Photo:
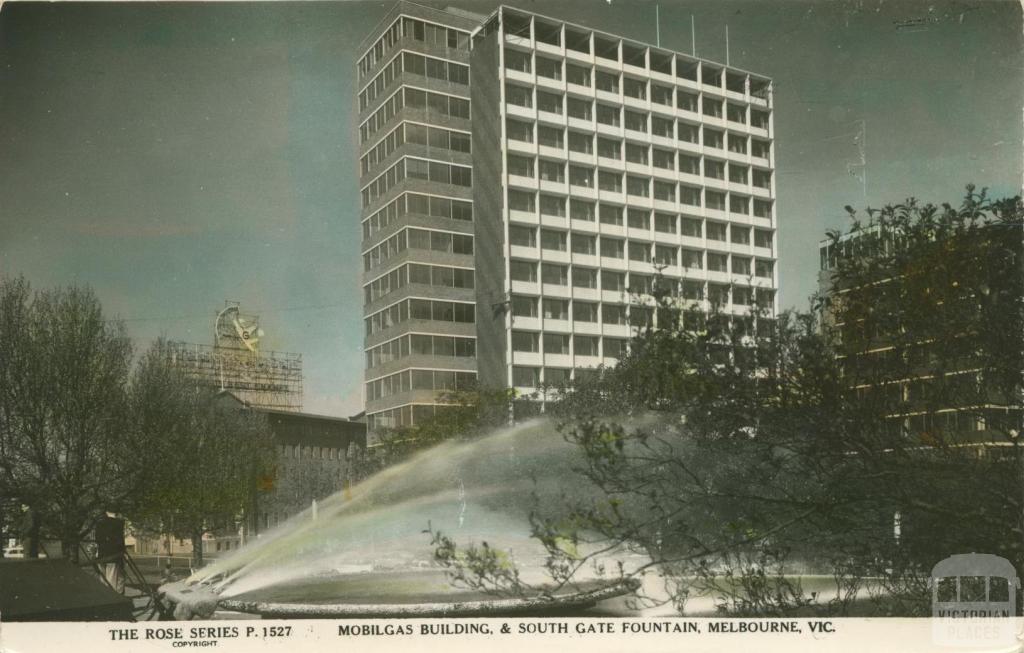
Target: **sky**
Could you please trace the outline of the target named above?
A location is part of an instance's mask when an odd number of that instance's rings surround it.
[[[109,315],[123,319],[140,352],[158,337],[211,344],[214,315],[229,299],[262,316],[263,347],[303,354],[307,412],[346,416],[362,410],[363,338],[355,99],[357,46],[391,7],[392,2],[68,3],[3,2],[0,6],[0,276],[24,275],[36,287],[89,284]],[[827,230],[849,224],[843,206],[879,206],[909,198],[956,203],[970,181],[1000,197],[1020,194],[1022,178],[1022,25],[1020,4],[993,0],[947,2],[855,0],[662,1],[550,0],[505,3],[663,46],[724,63],[728,25],[729,64],[774,78],[780,297],[783,307],[804,308],[816,286],[819,242]],[[865,122],[867,189],[847,169],[858,160],[856,120]],[[487,15],[496,2],[443,2]]]

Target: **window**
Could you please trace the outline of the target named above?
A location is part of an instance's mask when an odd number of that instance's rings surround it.
[[[677,90],[676,105],[678,109],[694,112],[697,112],[698,101],[698,97],[696,94],[687,92],[682,90]]]
[[[558,251],[567,251],[567,233],[548,229],[541,229],[541,247],[544,249]]]
[[[705,158],[704,161],[704,176],[710,178],[724,180],[725,176],[725,163]]]
[[[570,215],[572,219],[588,221],[593,222],[595,218],[595,207],[594,203],[575,199],[570,200]]]
[[[728,272],[728,256],[724,254],[709,252],[707,254],[707,270],[714,272]]]
[[[664,245],[655,245],[655,250],[654,261],[656,265],[668,265],[673,266],[677,265],[678,251],[675,247]]]
[[[601,137],[597,137],[598,149],[598,156],[613,159],[621,159],[621,141],[613,140]]]
[[[543,315],[545,319],[568,320],[568,309],[569,301],[560,299],[545,298],[543,301]]]
[[[656,116],[652,116],[652,133],[653,135],[669,139],[674,138],[674,121]]]
[[[544,367],[545,383],[552,385],[561,386],[568,384],[570,377],[570,370],[565,368],[560,368]]]
[[[623,92],[625,96],[636,99],[642,100],[646,100],[647,92],[647,84],[645,81],[629,78],[628,77],[624,79],[623,86]]]
[[[704,128],[704,146],[719,149],[723,149],[724,145],[724,134],[720,131],[708,128]]]
[[[702,235],[702,223],[700,219],[685,217],[681,218],[681,231],[682,235],[692,237],[700,238]]]
[[[557,80],[561,80],[562,76],[562,62],[544,58],[538,56],[536,59],[536,74],[539,76]]]
[[[627,355],[627,343],[626,339],[605,337],[604,340],[604,357],[620,359],[623,358]]]
[[[756,128],[763,129],[768,129],[769,119],[769,114],[763,111],[751,110],[751,125]]]
[[[730,133],[728,139],[728,148],[730,152],[741,154],[747,154],[747,137]]]
[[[723,101],[708,97],[704,97],[702,104],[702,112],[704,115],[718,118],[722,117],[722,102]]]
[[[593,137],[590,135],[570,131],[568,143],[570,151],[586,154],[593,154]]]
[[[675,202],[676,198],[676,184],[671,182],[655,181],[654,184],[654,198],[660,201]]]
[[[683,280],[682,285],[682,294],[684,299],[692,301],[699,301],[703,299],[704,291],[703,285],[700,281]]]
[[[748,167],[730,162],[729,167],[729,182],[746,185],[748,182]]]
[[[537,282],[537,264],[533,262],[514,260],[513,259],[510,263],[510,276],[512,280],[516,281],[533,282]]]
[[[601,275],[601,282],[602,290],[609,291],[621,291],[625,290],[625,273],[607,270],[602,270]]]
[[[677,138],[681,141],[697,144],[699,140],[699,127],[680,121],[678,124]]]
[[[754,243],[756,247],[767,248],[772,248],[772,232],[767,230],[755,229],[754,232]]]
[[[751,263],[749,258],[742,257],[738,257],[734,255],[731,261],[732,267],[731,272],[735,275],[749,276],[751,273]]]
[[[773,274],[773,261],[758,259],[755,262],[755,276],[763,278],[772,278]]]
[[[706,226],[707,230],[707,239],[724,242],[727,240],[726,235],[726,225],[721,223],[708,221]]]
[[[626,161],[639,164],[646,165],[648,164],[648,150],[647,146],[627,142],[626,144],[625,153]]]
[[[542,263],[541,267],[542,283],[550,285],[568,286],[568,271],[567,266],[548,263]]]
[[[592,102],[588,100],[584,100],[572,97],[567,98],[567,113],[569,117],[588,121],[592,120]]]
[[[630,241],[628,245],[629,259],[633,261],[644,262],[650,262],[651,258],[650,253],[651,247],[649,243],[645,243]]]
[[[749,198],[730,194],[729,207],[730,212],[744,215],[749,214]]]
[[[655,103],[671,107],[673,104],[673,88],[652,84],[651,87],[651,100]]]
[[[603,124],[616,127],[620,126],[620,112],[618,107],[614,107],[598,104],[597,109],[597,122]]]
[[[573,339],[573,346],[575,355],[582,356],[599,356],[599,338],[594,336],[575,335]]]
[[[522,352],[539,352],[539,334],[534,332],[516,331],[512,331],[511,338],[511,342],[513,351]]]
[[[671,214],[659,213],[655,213],[654,227],[655,231],[666,233],[676,233],[677,216]]]
[[[725,195],[726,194],[714,191],[706,190],[705,193],[706,207],[710,209],[721,210],[725,211],[726,206]]]
[[[569,181],[570,185],[589,188],[593,188],[594,184],[594,175],[592,169],[578,166],[570,165],[569,170]]]
[[[597,271],[589,268],[582,268],[574,266],[572,272],[572,283],[573,287],[595,289],[597,288]]]
[[[598,321],[598,306],[596,303],[573,300],[573,320],[577,321],[595,323]]]
[[[598,177],[599,181],[599,189],[604,191],[617,192],[622,192],[622,175],[619,173],[615,173],[608,171],[601,170]]]
[[[512,210],[528,212],[535,212],[535,197],[534,193],[511,189],[508,191],[509,207]]]
[[[532,143],[533,141],[533,123],[526,123],[509,119],[506,122],[506,129],[508,140],[515,140]]]
[[[567,334],[545,333],[543,339],[544,353],[549,354],[556,354],[569,355],[569,348],[570,336]]]
[[[604,224],[608,224],[620,226],[623,224],[623,208],[621,207],[602,203],[599,206],[599,210],[600,222]]]
[[[534,159],[531,157],[526,157],[515,155],[509,155],[507,160],[508,162],[508,174],[513,175],[533,178],[535,176],[534,171]]]
[[[765,200],[755,199],[753,205],[754,216],[764,218],[771,218],[772,214],[772,205],[771,201]]]
[[[627,194],[635,196],[648,197],[650,193],[650,186],[649,179],[645,178],[631,176],[627,176]]]
[[[540,214],[561,217],[565,217],[565,198],[556,196],[546,195],[540,195]]]
[[[536,229],[531,227],[527,227],[519,225],[509,225],[509,238],[512,245],[532,248],[536,246]]]
[[[513,366],[513,385],[517,387],[535,387],[540,385],[540,369],[536,367]]]
[[[626,110],[625,113],[625,129],[647,133],[647,115],[642,113]]]
[[[681,249],[681,266],[685,268],[699,269],[703,269],[703,257],[702,252],[693,250]]]
[[[645,230],[650,230],[650,212],[643,210],[630,208],[627,212],[627,223],[629,228]]]
[[[538,110],[561,115],[563,112],[563,95],[551,93],[537,90],[537,104]]]
[[[624,257],[624,240],[605,237],[601,237],[600,240],[601,256],[609,258],[618,258],[620,259]]]
[[[564,163],[545,160],[541,159],[539,167],[540,177],[541,180],[561,183],[565,182]],[[562,213],[564,216],[564,208]]]
[[[513,316],[520,317],[538,317],[538,299],[535,297],[530,297],[518,295],[512,295],[511,308]]]
[[[757,169],[755,169],[753,175],[753,185],[763,189],[770,189],[771,183],[771,172]]]
[[[752,139],[751,144],[751,154],[755,157],[768,159],[770,155],[770,146],[769,142],[756,139]]]
[[[564,132],[562,128],[556,128],[543,125],[538,125],[538,144],[544,146],[560,149],[562,149],[564,144],[563,136]]]
[[[700,206],[701,202],[700,189],[683,185],[679,185],[680,200],[682,204],[693,206]]]
[[[527,73],[531,73],[531,57],[529,54],[505,48],[505,65],[506,69]]]
[[[675,168],[675,152],[671,151],[661,150],[654,148],[652,154],[653,166],[661,169],[674,170]],[[684,158],[692,158],[684,155]]]
[[[505,94],[507,103],[514,105],[528,108],[532,108],[532,90],[510,84],[506,84],[506,89]]]
[[[593,256],[597,254],[596,237],[576,232],[571,235],[571,245],[573,253]]]
[[[601,70],[596,71],[596,86],[597,90],[618,94],[619,90],[619,75]]]
[[[746,123],[746,107],[739,105],[729,103],[727,107],[727,119],[732,122],[742,123]]]
[[[591,84],[591,69],[567,63],[566,66],[566,79],[568,83],[589,87]]]
[[[627,323],[625,307],[621,305],[604,303],[601,310],[602,316],[602,323],[607,324],[616,324],[623,325]]]

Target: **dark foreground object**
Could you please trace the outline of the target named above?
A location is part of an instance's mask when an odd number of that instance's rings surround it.
[[[128,598],[114,591],[101,580],[63,559],[40,559],[36,560],[15,560],[0,562],[0,613],[5,621],[16,622],[41,621],[133,621],[133,604]]]

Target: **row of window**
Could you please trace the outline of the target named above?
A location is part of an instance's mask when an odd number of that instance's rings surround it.
[[[441,356],[465,358],[476,358],[476,338],[441,335],[421,334],[407,334],[372,348],[366,352],[366,365],[368,369],[411,356]]]
[[[398,43],[402,37],[447,48],[469,51],[469,33],[449,27],[402,16],[394,22],[359,61],[358,65],[360,84],[364,81],[369,72],[381,61],[386,53]]]
[[[568,384],[572,376],[572,370],[566,368],[544,367],[543,378],[541,372],[541,368],[537,367],[514,365],[513,370],[513,386],[518,387],[536,388],[543,383],[556,386]],[[625,340],[606,338],[605,347],[605,357],[620,359],[626,355],[627,345]],[[586,369],[577,369],[577,378]]]
[[[507,171],[511,175],[565,184],[567,177],[569,185],[595,189],[595,167],[586,165],[570,164],[561,161],[511,154],[507,158]],[[750,167],[742,164],[723,162],[703,157],[704,177],[745,185],[751,184],[765,190],[771,190],[771,172],[754,167],[752,176]],[[626,142],[626,161],[646,165],[651,163],[648,147]],[[655,167],[675,171],[675,151],[666,151],[653,148],[653,162]],[[681,172],[694,175],[701,175],[701,157],[679,153]],[[627,189],[631,186],[637,190],[633,195],[649,196],[651,178],[627,175]],[[609,171],[597,169],[597,179],[599,183],[603,173],[608,191],[621,185],[621,172]],[[599,145],[607,145],[613,149],[603,152],[611,158],[621,159],[620,141],[598,138]],[[662,181],[656,178],[653,183],[675,183]],[[664,195],[672,195],[666,188]],[[568,178],[565,172],[568,166]]]
[[[540,282],[547,285],[567,286],[617,292],[626,291],[649,293],[653,283],[652,276],[631,271],[629,284],[626,283],[626,272],[591,268],[575,265],[571,268],[564,264],[517,260],[510,261],[510,278],[514,281],[533,283]],[[706,267],[709,271],[771,279],[774,268],[773,262],[760,259],[732,256],[708,251]],[[664,249],[659,245],[655,250],[657,258],[640,258],[645,254],[650,255],[650,247],[638,250],[630,248],[630,260],[647,262],[665,266],[676,265],[690,269],[705,269],[704,252],[683,249],[680,257],[673,258],[673,254],[680,254],[672,248]],[[601,243],[604,248],[608,243]]]
[[[361,175],[366,175],[378,164],[384,160],[399,147],[406,143],[470,154],[471,150],[471,137],[468,133],[440,128],[417,123],[403,122],[382,139],[378,144],[361,158]]]
[[[657,104],[716,118],[725,118],[730,122],[748,125],[748,107],[713,97],[700,97],[700,94],[651,83],[651,101]],[[589,98],[566,95],[556,91],[529,88],[517,84],[505,83],[505,97],[508,104],[529,108],[534,108],[534,96],[538,110],[585,120],[592,120],[594,101]],[[625,96],[641,100],[647,100],[647,82],[626,78],[622,89]],[[596,90],[619,93],[619,80],[618,75],[598,71]],[[768,130],[770,121],[770,113],[749,107],[749,124],[755,128]],[[570,76],[568,82],[590,87],[590,70],[570,65],[569,69],[576,69],[577,78]],[[598,104],[599,109],[607,105]]]
[[[414,228],[409,227],[402,230],[363,254],[365,272],[408,249],[416,249],[458,254],[473,255],[473,235],[443,231]]]
[[[374,234],[386,228],[401,218],[408,215],[417,215],[446,218],[463,221],[473,221],[472,202],[416,193],[403,193],[395,199],[368,217],[363,220],[363,239],[368,239]]]
[[[277,448],[278,454],[281,458],[288,459],[311,459],[334,460],[344,460],[344,449],[333,447],[306,446],[296,445],[279,445]]]
[[[571,248],[567,246],[568,235],[563,231],[551,229],[541,229],[541,248],[561,251],[570,251],[581,254],[597,255],[596,236],[588,233],[571,232]],[[751,228],[744,225],[728,225],[708,220],[707,225],[708,239],[742,245],[749,245]],[[512,223],[509,229],[511,244],[534,248],[537,243],[537,227]],[[627,212],[629,229],[650,230],[650,211],[629,208]],[[655,212],[655,231],[676,234],[676,215]],[[703,225],[701,220],[682,216],[683,236],[702,238]],[[622,207],[612,207],[602,204],[601,222],[622,225]],[[771,230],[754,229],[754,242],[758,248],[771,248]],[[610,237],[602,237],[611,244],[622,240]],[[615,250],[616,246],[611,245],[609,251]]]
[[[375,313],[365,318],[366,335],[369,336],[409,320],[427,320],[456,323],[475,323],[475,304],[469,303],[420,299],[406,299]]]
[[[399,89],[360,125],[360,144],[367,142],[373,135],[387,124],[403,107],[427,111],[429,116],[470,119],[470,104],[468,99],[446,94],[432,92],[414,88],[404,87]]]
[[[391,293],[409,284],[416,284],[450,288],[474,288],[474,273],[472,269],[411,263],[399,267],[365,285],[364,290],[364,299],[367,304]]]
[[[653,199],[673,203],[677,201],[683,205],[697,207],[703,205],[709,209],[743,215],[751,215],[751,198],[737,193],[730,193],[655,180],[653,184]],[[538,206],[542,215],[593,221],[595,202],[569,197],[567,214],[567,197],[513,188],[508,190],[508,205],[510,210],[536,214]],[[598,190],[617,193],[623,193],[622,173],[598,170]],[[638,197],[649,197],[645,191],[651,185],[644,185],[642,179],[627,176],[626,194]],[[754,217],[771,218],[771,202],[754,200]],[[621,220],[601,220],[607,224],[622,224]],[[609,204],[601,203],[602,207],[615,207],[621,211],[622,207]],[[636,183],[629,185],[631,179],[636,179]]]
[[[404,157],[389,168],[364,187],[361,192],[362,206],[366,208],[400,182],[407,178],[466,187],[470,187],[472,183],[472,168],[468,166],[461,166],[438,161],[409,157]]]
[[[465,391],[475,389],[477,377],[475,372],[415,369],[400,372],[367,382],[366,387],[366,395],[367,401],[373,401],[411,390],[448,391]]]
[[[748,154],[748,139],[751,144],[749,151],[752,157],[768,159],[770,151],[770,142],[757,139],[749,139],[747,135],[724,131],[708,127],[701,129],[697,126],[683,121],[678,121],[678,140],[713,149],[725,151],[727,141],[729,153],[744,155]],[[506,121],[506,132],[508,139],[560,149],[565,147],[565,128],[509,118]],[[569,130],[569,150],[585,154],[594,154],[593,135]],[[621,159],[622,140],[600,136],[597,151],[599,156]],[[673,138],[675,121],[654,117],[651,122],[653,135],[669,139]],[[617,110],[612,110],[603,116],[599,110],[598,123],[619,127]],[[647,133],[646,121],[639,119],[627,125],[627,129]]]
[[[644,46],[602,37],[588,32],[578,32],[564,26],[564,44],[566,49],[595,56],[614,62],[620,62],[659,73],[719,88],[723,87],[731,92],[744,93],[748,85],[753,96],[767,97],[770,81],[758,78],[748,78],[746,74],[737,71],[725,70],[707,62],[701,62],[673,53],[654,50]],[[529,40],[533,24],[533,38],[539,43],[544,43],[557,47],[562,44],[562,25],[552,25],[523,16],[519,16],[506,10],[504,14],[506,34]],[[514,47],[505,46],[505,57],[520,55],[520,60],[513,64],[522,70],[522,55],[530,56]],[[548,65],[549,70],[555,67]]]
[[[423,76],[434,80],[463,85],[469,85],[469,67],[464,65],[442,59],[409,52],[402,52],[397,55],[374,79],[359,95],[359,110],[363,112],[400,74],[405,73]]]
[[[423,404],[416,404],[402,406],[367,415],[367,428],[371,432],[385,428],[395,428],[422,423],[432,418],[438,413],[451,407],[445,405]]]

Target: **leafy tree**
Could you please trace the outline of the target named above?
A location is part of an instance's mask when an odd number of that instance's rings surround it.
[[[55,538],[61,542],[64,555],[77,560],[79,543],[103,511],[120,509],[130,495],[137,468],[135,461],[123,454],[132,447],[126,402],[132,347],[121,323],[105,319],[97,297],[87,288],[72,287],[33,291],[24,277],[0,281],[0,495],[29,507],[29,556],[36,557],[40,538]]]
[[[656,288],[651,312],[657,325],[640,329],[620,365],[574,384],[552,411],[560,419],[563,435],[583,453],[579,471],[596,490],[591,498],[555,508],[538,505],[533,518],[534,535],[548,548],[554,580],[563,582],[593,556],[579,551],[635,550],[648,555],[649,564],[619,573],[626,577],[653,568],[664,574],[670,599],[681,609],[693,594],[712,595],[725,613],[775,616],[807,611],[842,615],[853,609],[888,614],[921,614],[929,607],[925,581],[931,566],[953,552],[990,551],[1021,561],[1019,461],[1004,452],[1018,452],[1021,380],[1021,200],[992,201],[971,189],[959,209],[907,202],[872,213],[869,224],[854,223],[851,236],[833,235],[833,244],[843,255],[830,269],[831,291],[803,312],[789,311],[773,318],[756,304],[746,315],[679,302],[670,288]],[[524,591],[504,567],[484,564],[499,557],[465,554],[436,532],[437,557],[458,579],[477,578],[481,589]],[[827,572],[835,583],[828,601],[800,585],[800,569]],[[962,423],[934,419],[952,409],[984,419],[985,430],[965,432]],[[887,244],[871,244],[874,233],[895,235]]]
[[[144,479],[139,486],[132,517],[147,529],[191,539],[193,549],[193,567],[202,566],[202,536],[206,531],[235,525],[252,502],[258,478],[269,473],[273,463],[274,450],[271,433],[264,415],[224,402],[213,390],[198,386],[170,363],[162,342],[157,342],[142,359],[134,376],[130,400],[142,440],[148,443]]]

